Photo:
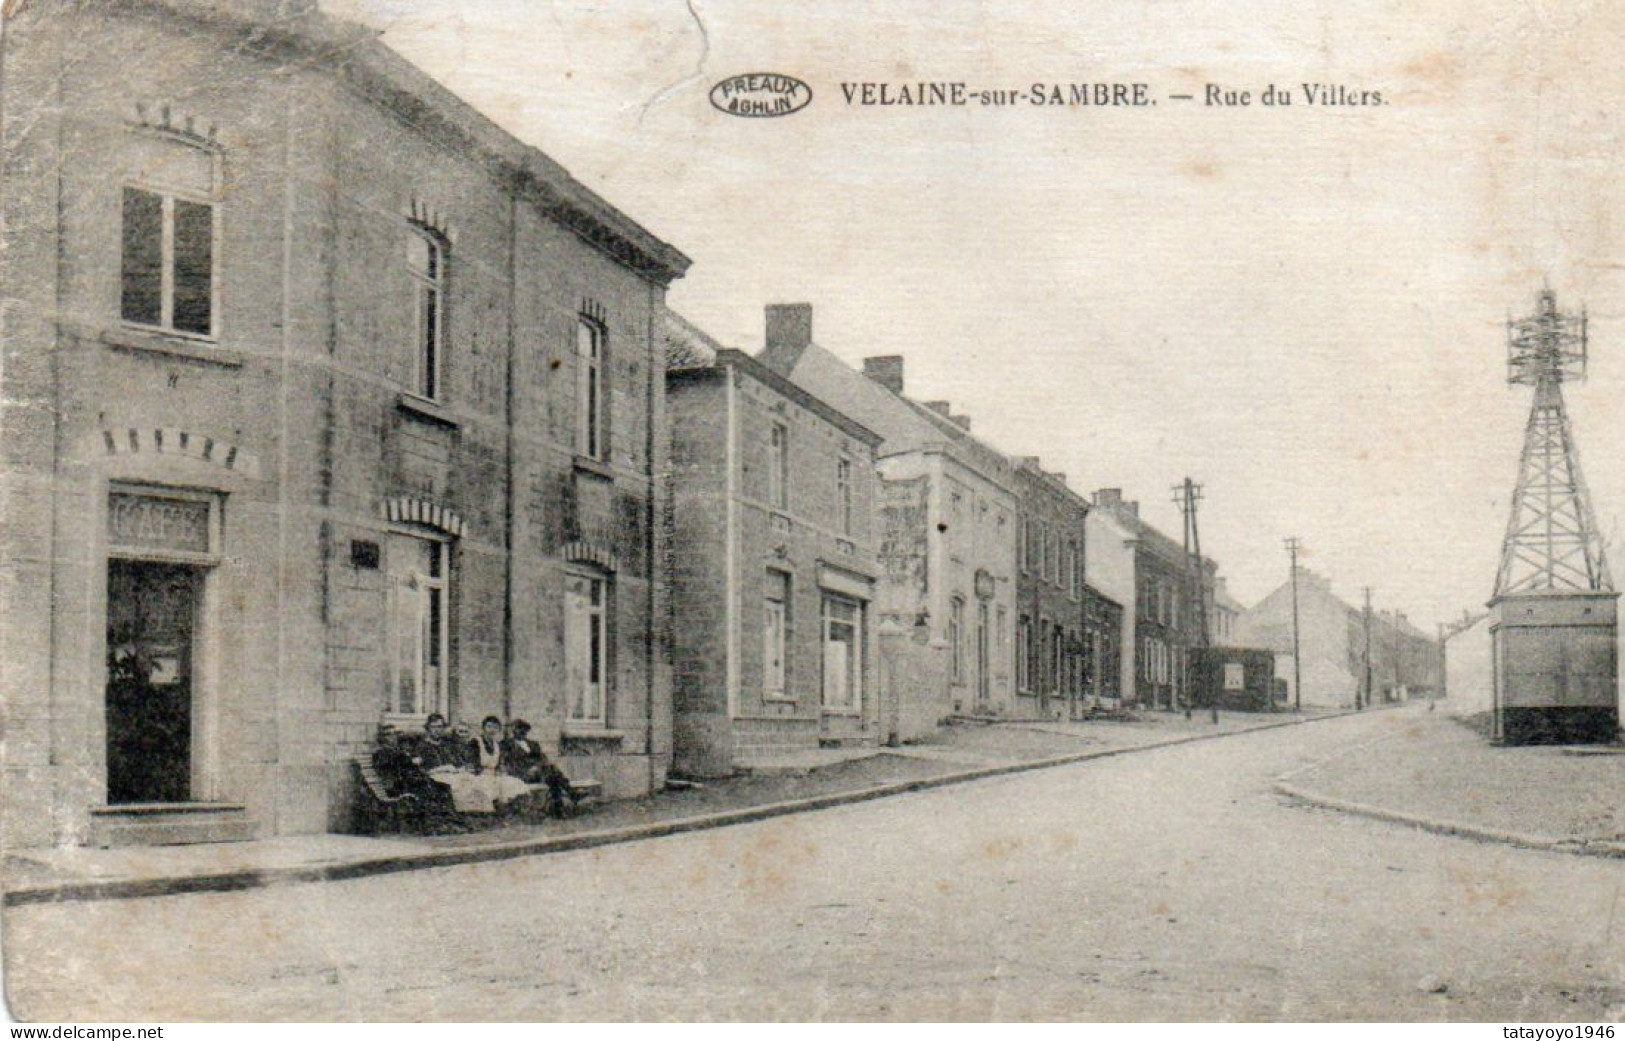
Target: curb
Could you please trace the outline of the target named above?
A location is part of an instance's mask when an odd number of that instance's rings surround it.
[[[426,851],[338,863],[271,869],[248,869],[210,874],[46,884],[7,889],[0,903],[7,907],[60,902],[135,899],[209,892],[228,892],[310,882],[340,881],[413,870],[421,870],[560,853],[760,821],[1003,776],[1341,718],[1369,713],[1373,710],[1350,710],[1304,719],[1288,719],[1232,731],[1188,735],[1141,745],[1076,753],[1030,761],[982,767],[937,776],[650,823],[561,836],[543,837],[498,845]]]
[[[1511,831],[1432,818],[1326,796],[1277,780],[1273,785],[1274,792],[1302,803],[1384,822],[1411,826],[1424,831],[1484,842],[1491,842],[1523,848],[1611,858],[1625,858],[1625,842],[1556,837]]]

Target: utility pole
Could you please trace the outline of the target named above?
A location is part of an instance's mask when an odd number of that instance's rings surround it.
[[[1297,562],[1300,546],[1300,539],[1295,536],[1284,539],[1291,560],[1291,588],[1293,619],[1294,695],[1294,711],[1301,712],[1301,663],[1299,621],[1298,578],[1298,566]]]
[[[1180,505],[1183,519],[1183,556],[1185,571],[1185,588],[1187,600],[1187,613],[1183,614],[1180,630],[1181,653],[1183,666],[1180,670],[1181,686],[1180,694],[1186,720],[1192,719],[1189,643],[1187,635],[1189,622],[1188,601],[1190,586],[1191,509],[1186,492],[1189,483],[1188,478],[1186,484],[1174,488],[1176,500]]]
[[[1198,504],[1202,497],[1202,486],[1187,476],[1182,484],[1174,487],[1175,502],[1180,505],[1184,520],[1187,579],[1187,589],[1193,572],[1200,667],[1195,670],[1204,688],[1211,687],[1208,668],[1211,664],[1207,654],[1210,644],[1204,582],[1203,560],[1201,555],[1198,520]],[[1217,689],[1207,689],[1211,718],[1215,724],[1219,721]],[[1190,695],[1187,689],[1186,718],[1191,716]],[[1185,674],[1188,689],[1192,671],[1188,662]]]
[[[1404,641],[1404,634],[1401,628],[1402,616],[1396,608],[1392,613],[1394,636],[1393,640],[1394,650],[1394,671],[1393,694],[1397,702],[1402,686],[1402,672]]]
[[[1371,650],[1372,594],[1372,588],[1368,586],[1364,588],[1364,609],[1363,613],[1364,635],[1364,708],[1373,706],[1373,674]],[[1362,707],[1357,702],[1357,708]]]

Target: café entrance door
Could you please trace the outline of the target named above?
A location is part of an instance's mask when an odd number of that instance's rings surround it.
[[[108,562],[108,675],[106,692],[107,796],[108,805],[186,802],[192,797],[193,656],[202,570],[191,566],[140,560],[114,559]]]

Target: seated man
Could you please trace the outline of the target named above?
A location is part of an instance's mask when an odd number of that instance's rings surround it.
[[[418,825],[431,830],[464,830],[453,806],[449,789],[431,779],[421,765],[421,760],[406,746],[397,730],[387,723],[380,726],[377,746],[370,757],[389,796],[394,797],[412,796],[416,801],[414,815]]]
[[[567,776],[549,761],[538,742],[528,737],[532,725],[522,719],[514,719],[510,726],[511,735],[504,743],[502,764],[505,771],[527,784],[547,786],[548,792],[548,810],[555,815],[561,814],[567,804],[571,804],[571,791]]]

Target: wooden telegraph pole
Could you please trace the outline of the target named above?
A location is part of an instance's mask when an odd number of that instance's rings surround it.
[[[1364,628],[1364,705],[1362,706],[1357,702],[1357,708],[1373,706],[1373,668],[1371,647],[1372,597],[1372,588],[1368,586],[1363,589],[1364,597],[1363,624]]]
[[[1301,713],[1301,662],[1299,624],[1298,578],[1298,566],[1297,561],[1300,548],[1300,539],[1295,536],[1284,539],[1291,563],[1291,583],[1293,622],[1294,690],[1294,710]]]
[[[1195,610],[1198,627],[1198,647],[1202,668],[1195,670],[1203,688],[1211,688],[1210,678],[1206,670],[1210,641],[1203,575],[1203,566],[1197,518],[1198,504],[1202,497],[1202,486],[1187,476],[1182,484],[1174,487],[1174,501],[1180,506],[1184,521],[1187,580],[1187,589],[1191,586],[1194,575]],[[1207,689],[1212,723],[1218,723],[1217,689]],[[1187,662],[1185,673],[1187,690],[1186,701],[1186,718],[1191,716],[1190,692],[1192,670]]]

